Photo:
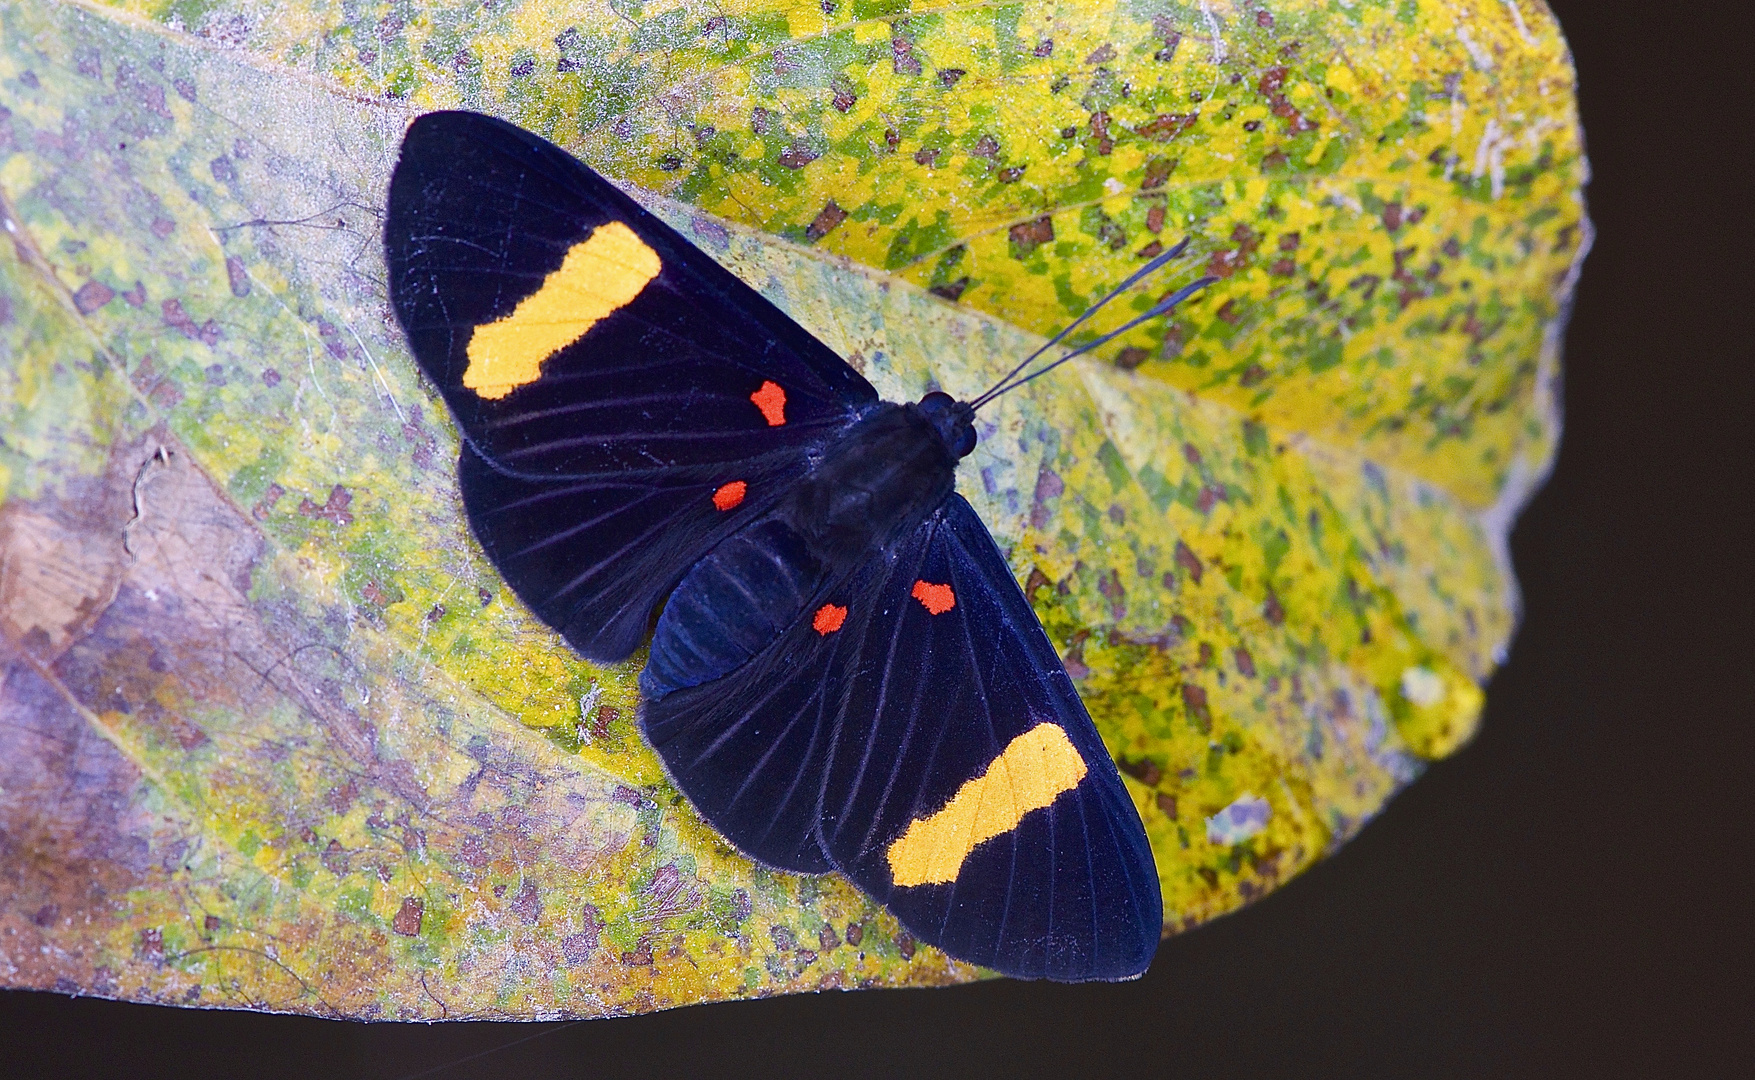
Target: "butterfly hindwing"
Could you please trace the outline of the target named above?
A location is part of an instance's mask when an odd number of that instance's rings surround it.
[[[830,861],[888,908],[914,934],[962,958],[1016,976],[1079,980],[1128,978],[1144,970],[1158,944],[1163,916],[1157,876],[1138,813],[1056,654],[985,527],[967,502],[954,493],[898,553],[866,602],[875,605],[857,640],[843,643],[837,667],[839,705],[826,749],[819,839]]]
[[[785,869],[842,871],[892,911],[919,938],[964,959],[1016,976],[1082,980],[1132,977],[1149,963],[1161,933],[1161,899],[1147,839],[1119,775],[1044,633],[980,520],[962,497],[953,495],[892,553],[877,552],[845,580],[825,583],[768,649],[719,679],[665,695],[644,705],[643,727],[676,783],[715,827],[749,855]]]
[[[673,781],[705,818],[743,853],[777,869],[820,874],[834,869],[817,842],[817,825],[827,718],[837,703],[835,680],[828,677],[841,637],[817,631],[815,615],[799,618],[764,650],[725,676],[707,683],[677,689],[642,705],[641,722],[644,735],[661,757]]]
[[[587,657],[619,660],[637,646],[657,602],[695,559],[770,503],[788,480],[801,474],[806,456],[855,421],[878,397],[864,378],[767,301],[599,176],[547,141],[489,116],[433,112],[411,124],[391,183],[385,237],[392,303],[418,361],[456,416],[463,436],[463,490],[474,530],[515,592]]]

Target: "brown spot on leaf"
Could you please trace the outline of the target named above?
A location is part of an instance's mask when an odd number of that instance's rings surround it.
[[[525,923],[534,925],[541,917],[542,907],[536,882],[527,878],[522,883],[518,891],[506,906]]]
[[[76,308],[81,315],[89,315],[106,305],[116,294],[110,287],[99,281],[93,280],[87,282],[74,292],[73,299]]]
[[[942,298],[954,302],[958,301],[972,280],[967,275],[954,280],[937,284],[931,286],[929,291]]]
[[[915,939],[906,931],[898,931],[895,940],[897,948],[904,960],[911,960],[915,954],[916,948]]]
[[[235,256],[228,256],[225,261],[227,271],[230,290],[233,296],[239,298],[247,297],[251,290],[251,282],[243,261]]]
[[[210,318],[204,324],[197,326],[193,320],[186,312],[178,299],[172,298],[164,301],[161,306],[161,312],[164,325],[180,333],[191,340],[197,340],[210,347],[216,344],[222,335],[216,321]]]
[[[274,509],[275,504],[285,493],[284,489],[276,483],[271,482],[265,490],[263,495],[252,508],[251,513],[254,518],[259,521],[266,521]]]
[[[1237,273],[1237,268],[1243,265],[1244,255],[1239,251],[1214,251],[1213,258],[1207,259],[1207,274],[1211,274],[1215,277],[1229,277]],[[1232,300],[1227,300],[1227,304],[1232,304]],[[1225,311],[1222,306],[1220,311]]]
[[[1135,370],[1150,358],[1149,350],[1138,346],[1130,346],[1123,349],[1117,356],[1115,362],[1116,366],[1124,370]]]
[[[1162,777],[1162,769],[1157,763],[1148,758],[1132,759],[1123,756],[1117,760],[1118,768],[1124,773],[1134,778],[1147,787],[1156,787]]]
[[[1143,137],[1161,142],[1168,142],[1191,127],[1199,119],[1199,112],[1194,113],[1174,113],[1162,114],[1138,127],[1135,132]]]
[[[947,89],[954,87],[966,73],[966,69],[952,68],[938,70],[937,75],[941,86]]]
[[[424,917],[424,900],[419,897],[405,897],[392,923],[392,928],[395,933],[408,937],[416,937],[420,933]]]
[[[1104,43],[1085,58],[1085,64],[1096,64],[1105,63],[1115,58],[1117,52],[1111,43]]]
[[[894,74],[914,76],[921,74],[922,68],[920,60],[914,55],[912,42],[900,36],[891,39],[892,65]]]
[[[848,215],[834,200],[829,200],[818,213],[806,230],[806,237],[814,242],[821,239],[845,221]]]
[[[1146,224],[1147,230],[1156,234],[1162,230],[1166,216],[1166,208],[1162,206],[1153,206],[1147,211]]]
[[[1153,190],[1163,186],[1180,161],[1176,158],[1153,157],[1146,162],[1141,184],[1142,190]],[[1155,206],[1152,210],[1157,210],[1161,221],[1163,210]]]
[[[1270,587],[1262,609],[1264,618],[1271,624],[1277,626],[1283,624],[1285,619],[1284,610],[1275,592]]]
[[[1050,216],[1045,215],[1039,218],[1012,226],[1008,234],[1014,257],[1023,258],[1042,244],[1053,241],[1055,236],[1052,220]]]
[[[1190,719],[1198,730],[1203,734],[1210,734],[1212,727],[1212,718],[1205,689],[1192,683],[1184,682],[1181,688],[1181,697]]]
[[[1046,58],[1053,55],[1055,44],[1053,38],[1044,38],[1039,41],[1032,51],[1033,56],[1040,58]]]
[[[154,927],[141,930],[136,938],[135,957],[154,965],[162,964],[165,958],[162,929]]]
[[[934,165],[939,155],[939,150],[934,148],[922,148],[914,153],[914,159],[917,164],[929,167]]]
[[[862,943],[864,930],[862,923],[855,921],[848,924],[844,935],[847,943],[856,947]]]
[[[352,497],[350,492],[339,483],[333,486],[324,504],[320,507],[308,498],[302,500],[299,510],[299,514],[315,519],[328,521],[341,526],[351,525],[353,517],[349,509]]]
[[[1042,465],[1039,470],[1037,482],[1033,494],[1033,506],[1031,516],[1032,525],[1038,528],[1046,527],[1052,517],[1049,501],[1059,497],[1064,491],[1064,481],[1057,473],[1046,465]]]
[[[320,856],[320,860],[325,869],[335,876],[340,877],[346,876],[351,868],[348,853],[339,840],[332,838]]]
[[[1175,548],[1174,557],[1175,563],[1186,571],[1195,583],[1199,584],[1202,578],[1204,568],[1200,559],[1183,541],[1179,540]]]

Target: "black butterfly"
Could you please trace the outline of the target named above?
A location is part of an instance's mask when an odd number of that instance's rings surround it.
[[[884,403],[861,375],[754,291],[577,160],[541,138],[488,116],[450,111],[422,116],[409,127],[390,186],[385,241],[392,302],[416,358],[447,401],[463,434],[458,479],[480,545],[522,600],[587,659],[619,662],[651,635],[641,724],[676,785],[732,844],[757,861],[792,872],[843,872],[917,936],[956,957],[1014,976],[1077,980],[1134,978],[1148,966],[1162,933],[1158,876],[1140,819],[1070,680],[986,528],[953,486],[956,463],[975,446],[974,409],[1008,385],[966,403],[936,392],[913,404]],[[1159,315],[1203,280],[1153,308]]]

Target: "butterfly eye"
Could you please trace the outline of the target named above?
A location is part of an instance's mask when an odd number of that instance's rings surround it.
[[[961,428],[957,442],[953,448],[955,455],[960,459],[972,452],[978,438],[972,424]]]

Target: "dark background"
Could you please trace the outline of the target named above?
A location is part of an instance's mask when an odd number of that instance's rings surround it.
[[[1482,734],[1456,757],[1436,765],[1345,850],[1248,910],[1166,943],[1145,979],[1116,987],[995,983],[949,990],[836,994],[692,1008],[640,1018],[559,1025],[375,1025],[128,1005],[43,994],[0,993],[0,1073],[11,1076],[401,1077],[694,1075],[997,1075],[1709,1077],[1755,1071],[1755,1006],[1749,861],[1755,857],[1748,732],[1754,720],[1750,483],[1755,467],[1755,349],[1751,349],[1749,36],[1742,4],[1551,0],[1575,50],[1594,181],[1588,195],[1599,238],[1586,266],[1566,346],[1565,434],[1554,476],[1518,524],[1512,544],[1528,610],[1509,662],[1492,682]]]

